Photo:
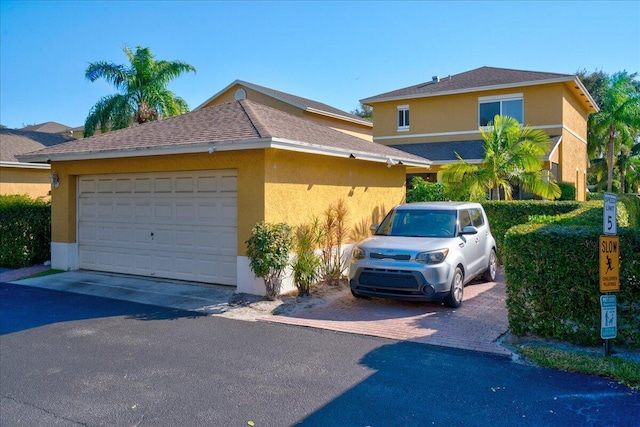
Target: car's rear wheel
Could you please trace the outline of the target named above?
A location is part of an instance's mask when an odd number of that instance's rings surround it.
[[[497,259],[496,255],[495,250],[492,249],[490,255],[487,270],[483,274],[483,279],[488,282],[491,282],[495,281],[496,274],[497,268]]]
[[[464,287],[464,277],[462,271],[460,267],[456,267],[453,277],[449,294],[445,297],[443,301],[446,307],[457,308],[462,304]]]

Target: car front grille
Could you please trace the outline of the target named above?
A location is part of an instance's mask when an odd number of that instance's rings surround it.
[[[411,259],[411,256],[408,254],[394,254],[396,255],[371,252],[373,253],[370,253],[369,257],[373,259],[389,259],[401,261],[407,261]]]
[[[358,284],[365,287],[374,288],[399,289],[420,289],[420,284],[416,276],[413,272],[400,270],[372,269],[366,269],[358,276]]]

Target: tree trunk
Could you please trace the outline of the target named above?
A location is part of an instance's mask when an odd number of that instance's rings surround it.
[[[607,160],[607,170],[608,174],[607,185],[607,191],[612,192],[613,169],[614,151],[615,126],[611,125],[609,128],[609,138]]]

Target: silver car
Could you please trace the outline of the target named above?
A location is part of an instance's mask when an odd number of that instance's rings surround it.
[[[417,301],[443,302],[446,306],[455,308],[462,305],[464,286],[479,275],[488,281],[494,281],[497,267],[495,242],[485,213],[480,203],[460,202],[426,202],[400,205],[391,210],[380,225],[371,227],[376,229],[373,236],[355,245],[349,262],[349,281],[352,294],[356,297],[378,297]]]

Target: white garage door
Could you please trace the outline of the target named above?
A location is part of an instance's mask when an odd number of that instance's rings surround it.
[[[83,176],[79,177],[78,226],[79,258],[80,268],[103,271],[232,285],[236,285],[237,227],[237,174],[235,170],[215,170],[213,171],[125,174]]]

